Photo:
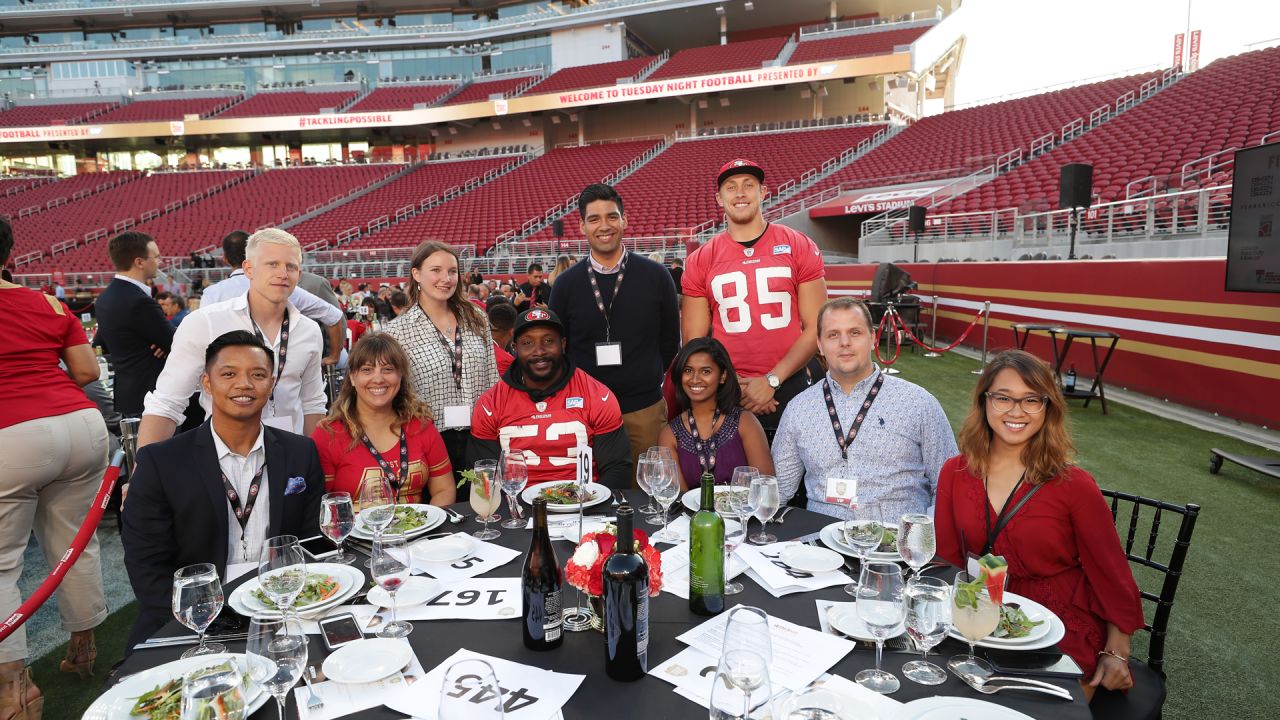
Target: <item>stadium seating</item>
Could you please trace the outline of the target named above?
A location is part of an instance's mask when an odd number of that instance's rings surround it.
[[[501,95],[505,97],[511,97],[521,85],[533,79],[529,76],[520,76],[488,81],[477,82],[467,86],[443,104],[448,105],[454,105],[473,102],[488,101],[492,95]]]
[[[798,43],[794,52],[788,61],[789,65],[801,64],[871,55],[891,54],[896,46],[909,45],[930,29],[931,26],[862,33],[824,39],[805,40]]]
[[[486,173],[517,161],[510,157],[464,161],[427,163],[381,187],[288,229],[306,246],[320,240],[332,245],[339,234],[353,227],[365,230],[371,221],[384,216],[394,217],[398,210],[410,205],[417,207],[423,200],[440,195],[450,188],[462,185],[474,178],[482,178]]]
[[[762,67],[765,62],[777,58],[787,41],[787,37],[779,37],[692,48],[677,52],[651,75],[648,81],[710,74]]]
[[[43,177],[23,176],[21,177],[6,177],[0,178],[0,197],[7,197],[12,196],[50,182],[54,182],[57,179],[53,177]]]
[[[486,251],[498,236],[508,231],[519,230],[530,219],[541,218],[550,210],[581,190],[584,185],[601,180],[642,155],[656,145],[651,141],[634,141],[581,147],[554,149],[515,170],[488,183],[481,189],[467,194],[353,243],[353,247],[391,247],[412,246],[426,239],[441,239],[456,244],[474,244],[478,253]]]
[[[216,116],[221,119],[286,115],[305,115],[318,114],[322,109],[329,108],[337,109],[354,98],[358,94],[353,91],[313,92],[299,91],[277,92],[259,92]]]
[[[1062,164],[1086,162],[1094,165],[1093,188],[1099,203],[1125,199],[1126,184],[1150,176],[1160,176],[1162,187],[1178,187],[1182,165],[1220,150],[1257,144],[1266,133],[1280,129],[1280,48],[1271,48],[1220,59],[1183,79],[1112,120],[1070,142],[958,198],[937,207],[936,212],[958,212],[1014,207],[1043,210],[1057,208],[1059,170]]]
[[[554,93],[589,88],[612,86],[621,78],[633,78],[656,60],[654,57],[645,56],[620,61],[565,68],[554,73],[528,90],[525,94]]]
[[[190,115],[208,116],[234,100],[236,96],[222,96],[176,99],[140,99],[120,106],[92,119],[94,123],[113,123],[166,121],[181,120]]]
[[[73,124],[83,122],[92,117],[116,107],[116,103],[79,103],[17,106],[0,112],[0,127],[31,127]]]
[[[0,196],[0,215],[15,217],[29,208],[35,208],[37,212],[45,212],[50,203],[62,204],[76,201],[75,195],[82,193],[91,194],[104,191],[116,185],[137,179],[142,173],[132,171],[116,171],[100,173],[86,173],[69,177],[55,182],[44,184],[10,196]]]
[[[250,232],[267,225],[277,225],[286,217],[304,212],[313,205],[326,203],[335,196],[344,196],[403,169],[404,165],[377,164],[266,170],[250,179],[181,209],[141,224],[136,228],[156,238],[166,256],[179,256],[216,244],[229,230],[240,229]]]
[[[397,85],[377,88],[345,111],[355,113],[396,110],[412,110],[417,104],[433,105],[457,85],[451,84],[434,84],[430,85]]]

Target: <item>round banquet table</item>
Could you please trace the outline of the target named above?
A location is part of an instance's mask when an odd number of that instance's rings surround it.
[[[539,653],[524,648],[518,618],[498,621],[415,621],[410,643],[424,669],[429,672],[460,648],[559,672],[586,675],[585,680],[563,708],[564,720],[587,720],[607,713],[616,720],[654,717],[699,719],[707,717],[707,710],[675,693],[673,685],[649,675],[635,682],[616,682],[604,674],[604,636],[594,631],[567,633],[560,649]],[[1038,719],[1089,720],[1092,715],[1076,680],[1039,678],[1071,691],[1072,703],[1043,694],[1014,691],[991,696],[982,695],[949,674],[946,684],[925,687],[904,678],[902,664],[920,657],[919,653],[884,650],[883,667],[901,680],[901,689],[888,697],[901,702],[939,695],[962,696],[994,702]],[[817,630],[819,626],[815,598],[844,602],[852,600],[839,586],[776,598],[743,574],[744,592],[727,598],[728,608],[739,604],[759,607],[769,614]],[[653,668],[687,647],[675,637],[708,619],[691,613],[686,600],[664,592],[650,601],[649,667]],[[799,508],[787,514],[783,523],[770,523],[769,530],[783,540],[812,536],[834,519]],[[186,647],[163,647],[135,650],[114,673],[114,680],[176,659]],[[874,646],[859,641],[856,648],[828,671],[850,679],[859,671],[874,666]],[[531,539],[532,531],[501,529],[501,536],[490,542],[526,552]],[[930,660],[943,666],[949,656],[967,651],[966,644],[949,638],[930,652]],[[435,530],[473,531],[480,529],[468,504],[459,503],[451,508],[468,518],[460,525],[445,524]],[[380,705],[348,716],[375,720],[403,717],[400,713]],[[524,559],[520,557],[480,577],[519,577]],[[319,665],[328,654],[319,635],[310,635],[309,664]],[[558,561],[563,566],[574,546],[565,540],[554,540]],[[172,621],[155,635],[162,637],[189,634],[189,630]],[[273,700],[254,713],[253,720],[271,720],[276,714]],[[575,603],[577,591],[566,583],[562,597],[566,607]],[[587,514],[609,515],[613,508],[607,503],[587,510]],[[633,504],[647,501],[639,491],[625,492]],[[225,642],[230,652],[244,652],[244,642]],[[297,717],[293,692],[289,695],[288,717]],[[684,511],[678,500],[671,512]],[[368,573],[360,561],[351,566]],[[243,579],[226,587],[229,593]],[[640,526],[652,534],[653,526]]]

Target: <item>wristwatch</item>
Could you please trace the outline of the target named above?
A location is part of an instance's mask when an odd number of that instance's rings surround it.
[[[780,387],[781,382],[778,376],[771,372],[766,375],[766,379],[770,387],[775,390]]]

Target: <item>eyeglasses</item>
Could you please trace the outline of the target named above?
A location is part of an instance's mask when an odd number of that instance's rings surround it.
[[[1010,412],[1016,404],[1027,414],[1036,415],[1044,411],[1048,404],[1048,397],[1043,395],[1037,395],[1016,399],[999,393],[985,392],[984,394],[989,400],[993,408],[1000,412]]]

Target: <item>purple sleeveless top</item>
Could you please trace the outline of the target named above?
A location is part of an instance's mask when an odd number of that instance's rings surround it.
[[[708,441],[716,446],[714,473],[716,486],[730,484],[734,468],[748,465],[739,430],[739,424],[742,408],[736,407],[725,416],[720,428]],[[686,428],[682,419],[687,413],[682,413],[668,422],[677,443],[677,458],[683,476],[690,489],[700,487],[703,470],[697,450],[698,439]]]

